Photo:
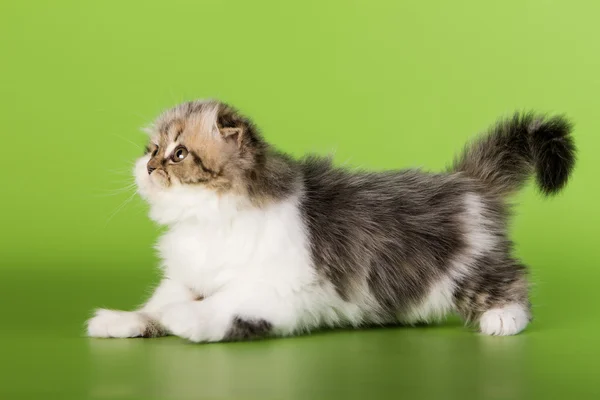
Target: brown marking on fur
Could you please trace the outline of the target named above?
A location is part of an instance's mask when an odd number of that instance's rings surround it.
[[[300,185],[300,171],[297,163],[287,156],[272,150],[262,138],[255,125],[231,106],[213,101],[197,101],[182,104],[162,114],[155,123],[159,152],[149,161],[148,166],[156,169],[156,173],[164,177],[162,181],[168,187],[172,179],[186,185],[202,185],[221,194],[232,193],[249,199],[254,205],[261,206],[275,200],[283,198],[294,192]],[[186,148],[189,152],[187,157],[178,163],[165,158],[164,150],[175,141]]]
[[[185,128],[185,121],[180,120],[174,121],[170,124],[169,128],[166,132],[166,138],[168,139],[169,143],[173,143],[178,142],[179,139],[183,132]]]
[[[145,317],[147,318],[146,327],[142,333],[141,337],[146,338],[153,338],[157,337],[166,336],[167,332],[165,328],[158,322],[154,320],[149,317]]]
[[[256,205],[262,205],[290,194],[299,182],[299,173],[294,162],[290,158],[270,149],[262,139],[255,125],[231,106],[213,101],[185,103],[165,112],[154,125],[158,128],[159,151],[148,163],[150,167],[155,168],[158,174],[165,174],[168,179],[167,186],[172,179],[188,185],[201,185],[221,193],[233,193],[243,197],[247,197]],[[176,140],[188,150],[188,156],[180,162],[165,159],[164,150]]]
[[[266,338],[272,334],[273,326],[271,323],[263,319],[246,319],[239,317],[235,317],[228,331],[225,336],[224,341],[231,341],[254,340],[262,339]]]

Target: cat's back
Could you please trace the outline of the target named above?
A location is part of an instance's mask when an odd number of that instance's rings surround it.
[[[471,179],[455,173],[430,173],[415,169],[375,172],[350,170],[333,166],[329,159],[314,157],[308,157],[301,162],[304,186],[303,209],[313,219],[321,215],[331,219],[338,215],[346,220],[362,218],[369,220],[375,218],[392,218],[402,216],[410,216],[415,218],[429,214],[449,213],[458,212],[463,208],[465,195],[469,193],[483,194],[479,185]]]

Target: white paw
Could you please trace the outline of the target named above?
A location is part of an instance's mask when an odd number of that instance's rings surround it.
[[[172,334],[195,342],[202,341],[202,329],[203,325],[202,317],[198,309],[198,302],[188,302],[172,305],[167,307],[161,312],[160,323]]]
[[[143,336],[148,325],[148,321],[144,315],[136,312],[128,312],[103,309],[98,309],[95,314],[87,323],[87,332],[90,337],[109,338],[119,338],[138,337]]]
[[[507,335],[514,335],[522,331],[527,325],[529,321],[529,317],[527,312],[522,305],[513,303],[500,308],[491,309],[485,312],[480,319],[480,329],[483,334],[504,336]]]

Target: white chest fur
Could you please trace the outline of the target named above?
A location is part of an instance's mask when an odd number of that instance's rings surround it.
[[[275,286],[282,291],[293,291],[304,285],[310,284],[315,278],[314,270],[311,264],[308,243],[302,219],[295,198],[263,208],[248,207],[240,208],[231,204],[214,204],[215,208],[202,205],[204,209],[171,225],[169,230],[161,239],[157,247],[163,260],[166,275],[181,282],[203,296],[209,296],[225,286],[236,285],[247,285],[253,282],[262,282]]]
[[[153,219],[169,226],[169,230],[160,240],[157,246],[162,258],[166,276],[186,286],[198,294],[213,300],[227,292],[227,307],[235,305],[241,314],[259,316],[271,322],[279,333],[286,334],[325,325],[333,326],[345,321],[358,326],[364,319],[366,310],[355,304],[342,300],[331,283],[319,276],[312,262],[308,233],[299,208],[297,198],[292,198],[260,208],[250,206],[233,198],[226,197],[220,198],[213,194],[181,188],[152,196],[151,215]]]

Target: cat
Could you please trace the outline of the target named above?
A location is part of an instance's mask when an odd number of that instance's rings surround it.
[[[561,116],[549,117],[522,112],[496,123],[489,131],[468,144],[445,173],[429,173],[418,170],[371,172],[344,169],[333,165],[330,159],[310,156],[297,160],[270,147],[252,122],[231,105],[212,100],[186,102],[164,112],[149,129],[150,141],[145,154],[136,162],[134,173],[139,194],[149,203],[151,219],[169,228],[156,245],[162,260],[163,279],[145,304],[135,311],[98,310],[86,324],[89,337],[151,337],[174,335],[196,342],[234,341],[303,334],[322,328],[428,323],[455,312],[485,335],[516,335],[532,320],[526,266],[511,254],[512,244],[506,233],[511,208],[507,200],[534,174],[542,195],[554,195],[566,185],[577,158],[569,120]]]

